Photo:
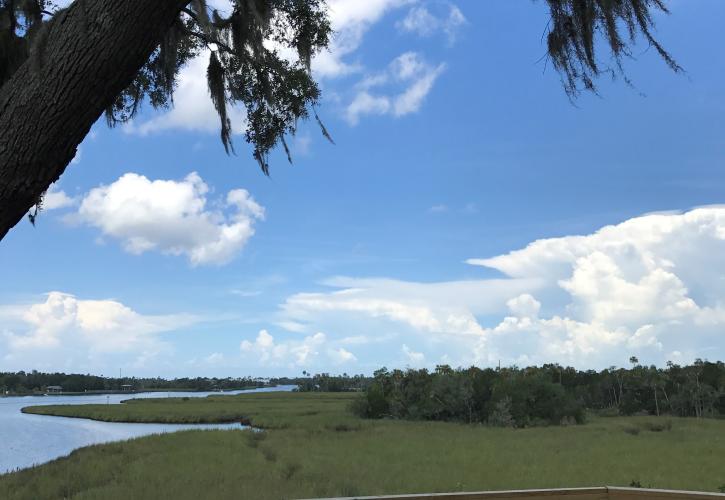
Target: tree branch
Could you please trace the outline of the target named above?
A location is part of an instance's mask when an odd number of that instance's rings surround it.
[[[221,49],[228,53],[233,54],[235,53],[231,47],[224,43],[215,39],[213,39],[202,33],[191,30],[184,28],[184,32],[201,40],[202,40],[209,49],[214,50],[209,47],[210,44],[215,44]]]

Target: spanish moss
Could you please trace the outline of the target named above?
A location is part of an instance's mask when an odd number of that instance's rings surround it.
[[[547,40],[548,55],[561,77],[564,90],[570,98],[575,98],[583,91],[597,92],[596,79],[603,74],[615,77],[619,75],[629,82],[624,72],[622,64],[624,58],[632,57],[632,48],[639,38],[643,38],[650,46],[654,47],[670,68],[676,72],[681,72],[682,68],[654,37],[653,32],[655,28],[654,17],[658,12],[668,14],[669,10],[663,0],[546,0],[550,10],[550,19]],[[598,61],[595,50],[599,38],[603,38],[610,50],[613,66],[603,65]]]

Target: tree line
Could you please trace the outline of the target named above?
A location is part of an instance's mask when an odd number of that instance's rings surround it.
[[[0,372],[0,394],[22,394],[45,393],[49,386],[61,386],[63,392],[111,392],[124,390],[123,385],[131,385],[130,389],[134,391],[151,389],[205,391],[242,389],[265,386],[265,382],[251,377],[237,378],[209,378],[205,377],[164,379],[159,377],[153,378],[125,377],[115,378],[86,374],[45,373],[34,370],[29,372],[22,371],[16,372]]]
[[[348,375],[346,372],[341,375],[331,375],[327,373],[313,374],[303,370],[303,376],[291,378],[286,377],[270,379],[276,385],[296,385],[296,392],[348,392],[363,391],[369,386],[372,381],[371,377],[360,374],[354,375]]]
[[[691,365],[682,366],[669,362],[665,368],[642,365],[632,356],[630,369],[611,367],[600,371],[590,370],[583,371],[554,364],[525,368],[513,367],[497,369],[472,367],[454,369],[446,365],[437,366],[432,372],[426,369],[388,370],[384,368],[376,371],[362,398],[353,404],[353,410],[363,417],[453,421],[514,427],[583,423],[588,411],[604,415],[665,415],[700,418],[725,416],[725,363],[697,360]]]

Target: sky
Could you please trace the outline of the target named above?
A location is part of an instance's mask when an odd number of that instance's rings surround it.
[[[710,49],[719,43],[725,2],[670,2],[672,15],[657,15],[657,37],[687,71],[674,75],[652,49],[640,44],[624,66],[634,86],[603,78],[599,95],[583,95],[572,104],[544,56],[545,1],[329,0],[335,34],[331,50],[316,57],[312,67],[324,93],[319,112],[336,143],[327,143],[314,123],[304,123],[291,143],[293,165],[278,151],[272,155],[270,178],[261,173],[242,137],[243,111],[234,112],[236,155],[226,155],[219,138],[219,125],[205,86],[206,54],[183,69],[171,111],[156,111],[147,106],[130,125],[109,129],[101,119],[82,143],[76,157],[49,193],[35,228],[24,219],[0,243],[0,371],[36,370],[148,376],[298,376],[302,371],[368,374],[379,368],[527,365],[555,362],[584,369],[626,365],[633,354],[644,364],[725,359],[725,95],[725,60]]]

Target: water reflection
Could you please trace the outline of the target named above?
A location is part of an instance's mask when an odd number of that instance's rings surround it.
[[[85,419],[23,414],[20,410],[24,406],[56,404],[117,404],[128,398],[171,397],[204,397],[211,394],[218,395],[220,393],[200,392],[161,393],[117,394],[85,396],[31,396],[0,398],[0,474],[17,469],[41,463],[66,455],[77,448],[94,444],[127,439],[157,433],[171,432],[188,429],[243,429],[240,423],[227,424],[138,424],[101,422]],[[289,391],[293,386],[280,386],[280,387],[228,392],[223,394],[237,394],[243,392]]]

